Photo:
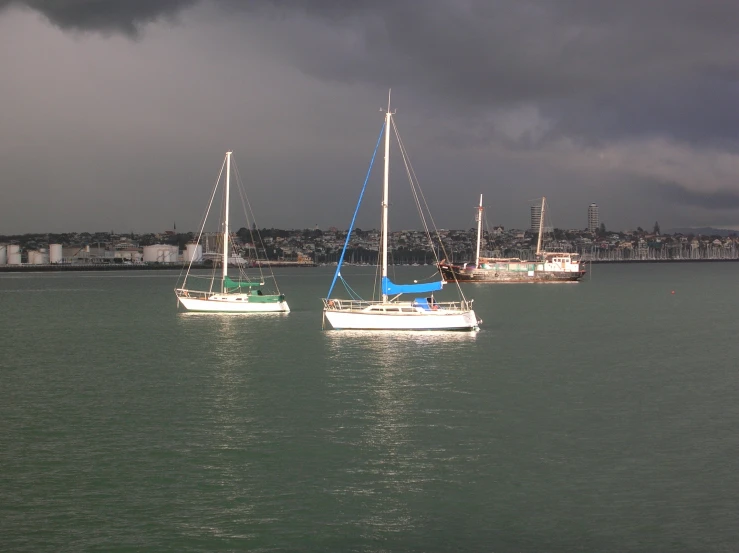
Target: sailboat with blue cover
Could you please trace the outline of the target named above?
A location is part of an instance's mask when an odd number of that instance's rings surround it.
[[[460,301],[436,301],[433,293],[441,290],[445,283],[438,273],[428,282],[416,282],[408,284],[397,284],[388,277],[388,241],[390,134],[392,128],[397,139],[416,202],[429,240],[431,236],[423,208],[428,209],[394,122],[389,100],[383,128],[380,133],[370,165],[329,292],[323,300],[325,318],[334,330],[401,330],[424,331],[479,331],[479,322],[472,307],[472,300],[467,300],[457,284]],[[378,148],[384,133],[385,141],[385,155],[382,204],[379,267],[381,273],[379,299],[366,300],[360,297],[344,279],[341,273],[342,265]],[[336,283],[341,281],[349,296],[345,299],[332,296]],[[403,295],[410,299],[400,299]]]

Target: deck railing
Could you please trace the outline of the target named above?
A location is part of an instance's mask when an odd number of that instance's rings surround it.
[[[221,292],[213,291],[208,291],[192,290],[180,288],[175,289],[177,297],[181,297],[201,299],[206,299],[214,294],[218,294]]]
[[[389,307],[397,307],[396,303],[388,303],[384,304],[380,301],[355,300],[341,299],[323,299],[324,309],[332,311],[359,311],[371,306],[382,305],[386,305]],[[460,301],[434,302],[425,306],[420,304],[414,304],[409,302],[401,307],[416,307],[430,311],[468,311],[472,309],[472,304],[474,300],[464,300]]]

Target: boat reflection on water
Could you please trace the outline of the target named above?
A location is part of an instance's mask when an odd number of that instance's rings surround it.
[[[339,333],[326,333],[326,339],[330,345],[344,345],[349,338],[357,344],[365,343],[371,346],[385,348],[391,345],[395,346],[403,344],[416,345],[426,345],[437,344],[441,347],[450,344],[474,342],[479,333],[475,332],[422,331],[374,330],[343,330]]]
[[[366,368],[379,368],[391,373],[395,371],[407,374],[436,366],[439,359],[446,359],[457,347],[466,348],[476,340],[479,333],[475,332],[423,331],[366,330],[344,330],[340,332],[327,332],[322,335],[329,348],[329,358],[340,367],[345,368],[361,367]]]
[[[446,431],[439,426],[445,418],[445,402],[440,401],[455,389],[460,367],[448,366],[449,353],[462,352],[475,343],[478,332],[414,332],[345,330],[340,332],[325,332],[320,335],[327,345],[327,385],[332,391],[333,426],[327,438],[345,451],[354,451],[343,460],[343,475],[327,491],[343,502],[345,497],[360,498],[363,508],[357,523],[366,529],[370,537],[381,539],[389,532],[413,532],[417,530],[417,521],[413,515],[418,495],[440,485],[439,472],[448,465],[449,453],[440,448],[434,436]]]

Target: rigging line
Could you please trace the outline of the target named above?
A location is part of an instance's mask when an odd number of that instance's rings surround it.
[[[374,278],[372,293],[372,298],[374,301],[377,296],[381,299],[380,278],[382,270],[380,260],[378,254],[378,261],[375,267]]]
[[[226,158],[224,158],[220,171],[214,185],[207,208],[206,207],[205,213],[201,221],[200,229],[197,238],[196,244],[200,244],[205,225],[217,190],[222,177],[226,162]],[[193,255],[187,266],[187,273],[182,286],[184,287],[190,271],[195,256]],[[180,272],[181,277],[184,264]]]
[[[253,232],[250,227],[250,223],[253,221],[255,227],[257,225],[252,211],[252,219],[250,222],[247,210],[247,203],[249,206],[250,211],[252,209],[245,191],[245,188],[238,172],[238,168],[236,168],[237,180],[239,194],[246,220],[247,225],[246,228],[249,235],[249,240],[255,247],[255,260],[257,261],[256,266],[259,272],[259,278],[260,282],[265,282],[265,277],[263,272],[261,263],[258,262],[258,244],[254,239]],[[243,273],[246,277],[246,272],[244,269]],[[277,287],[276,280],[275,281],[275,287]],[[264,249],[263,243],[262,248]]]
[[[247,229],[249,233],[251,242],[256,245],[254,238],[252,229],[249,226],[249,219],[248,214],[249,212],[251,215],[251,219],[254,224],[259,240],[259,242],[265,252],[265,259],[266,257],[266,249],[259,231],[254,213],[245,190],[245,186],[240,176],[240,173],[234,160],[233,164],[235,169],[237,184],[242,205],[247,221]],[[256,253],[257,266],[259,270],[260,280],[264,282],[264,274],[262,266],[258,259],[258,248],[255,247]],[[279,295],[280,292],[276,279],[274,279],[274,274],[272,266],[268,263],[268,267],[274,281],[276,290]],[[248,212],[247,214],[247,207],[248,205]]]
[[[441,237],[430,210],[424,194],[420,186],[417,176],[409,159],[409,166],[415,180],[418,184],[419,193],[428,214],[428,216],[431,221],[433,228],[441,249],[444,254],[445,258],[449,258]],[[466,302],[466,297],[455,274],[455,283],[457,286],[458,291],[463,300]],[[436,262],[437,271],[439,271],[439,259],[433,244],[431,244]],[[398,140],[402,151],[406,150],[404,147],[398,133]]]
[[[397,138],[404,161],[407,159],[407,165],[409,170],[412,175],[411,182],[415,181],[419,195],[422,200],[429,218],[431,220],[432,226],[441,250],[444,254],[445,258],[449,258],[437,227],[434,220],[417,176],[413,167],[401,138],[393,121]],[[423,210],[419,207],[427,236],[435,260],[436,272],[439,273],[439,265],[440,261],[427,224],[423,215]],[[467,301],[463,291],[455,274],[455,283],[459,293],[464,301]]]
[[[410,185],[415,201],[418,212],[422,222],[428,243],[429,248],[431,249],[438,265],[439,260],[435,253],[434,244],[425,215],[423,207],[419,199],[419,192],[422,196],[421,186],[413,170],[410,158],[400,137],[395,121],[393,119],[393,126],[395,133],[401,152],[401,156],[403,160]],[[426,204],[426,210],[430,215],[430,211]],[[438,268],[435,274],[426,278],[431,278],[438,272]]]
[[[347,235],[337,267],[336,272],[333,279],[326,299],[330,298],[333,289],[338,276],[339,276],[344,257],[351,235],[357,215],[360,206],[363,198],[368,180],[373,166],[377,151],[379,147],[381,139],[385,130],[385,123],[384,120],[370,163],[363,185],[359,198]]]
[[[419,197],[423,200],[423,204],[439,241],[441,244],[441,240],[437,229],[421,187],[420,182],[413,167],[404,144],[401,139],[396,126],[395,128],[396,134],[403,158],[409,173],[409,178],[421,216],[430,247],[437,263],[439,262],[426,218],[425,219],[423,208],[420,204]],[[393,120],[394,127],[396,125]]]
[[[414,199],[426,234],[430,242],[430,235],[427,222],[420,202],[417,188],[420,189],[420,184],[417,180],[414,182],[413,174],[409,156],[400,137],[395,121],[393,119],[393,127],[399,146],[401,153],[401,157],[403,161]]]
[[[352,298],[357,300],[364,301],[362,297],[356,292],[355,292],[342,276],[340,275],[339,277],[346,290]]]
[[[244,201],[245,193],[243,182],[241,180],[237,165],[235,160],[232,155],[232,161],[235,183],[235,187],[239,194],[245,218],[246,228],[249,228],[250,221]],[[240,278],[248,278],[246,272],[245,263],[239,266],[239,272]],[[239,237],[238,232],[234,232],[234,237]],[[260,275],[260,281],[263,281],[263,275]],[[236,248],[234,242],[234,251]]]
[[[482,238],[485,242],[485,248],[487,253],[491,253],[491,241],[493,240],[491,236],[491,226],[487,216],[488,210],[483,205],[483,227]],[[484,236],[487,231],[487,237]]]

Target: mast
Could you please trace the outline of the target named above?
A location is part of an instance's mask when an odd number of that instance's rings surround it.
[[[475,263],[476,267],[479,268],[479,263],[481,240],[481,234],[483,207],[482,200],[483,196],[481,193],[480,197],[480,201],[478,209],[477,218],[478,225],[477,230],[477,241]]]
[[[389,164],[390,132],[392,114],[390,110],[390,90],[388,96],[388,109],[386,113],[385,132],[385,156],[382,207],[382,275],[383,279],[388,276],[387,265],[388,224],[389,182]],[[383,293],[382,298],[383,303],[387,302],[388,296]]]
[[[545,211],[545,197],[542,197],[541,211],[540,215],[539,230],[539,234],[537,244],[537,248],[536,255],[539,256],[541,252],[541,247],[543,228],[544,219]]]
[[[223,260],[222,275],[221,292],[225,294],[225,280],[227,276],[228,268],[229,239],[228,232],[229,225],[230,179],[231,150],[226,155],[226,159],[227,165],[226,170],[225,203],[224,210],[225,212],[223,230]]]

